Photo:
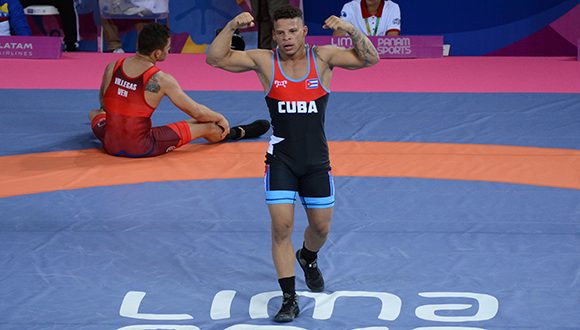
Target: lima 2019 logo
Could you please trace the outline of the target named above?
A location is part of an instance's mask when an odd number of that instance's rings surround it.
[[[465,323],[489,321],[495,317],[499,310],[499,300],[490,294],[467,292],[419,292],[419,296],[431,299],[447,299],[452,298],[466,301],[463,303],[437,303],[418,306],[415,310],[415,315],[419,320],[433,322],[433,326],[416,328],[412,330],[485,330],[481,328],[465,326]],[[335,304],[338,299],[361,298],[374,300],[380,304],[380,311],[377,318],[381,323],[396,321],[401,314],[402,306],[402,299],[397,295],[386,292],[354,291],[338,291],[331,293],[317,293],[300,291],[296,293],[300,296],[315,300],[312,319],[322,321],[331,319],[333,315]],[[128,291],[123,299],[119,313],[122,317],[145,321],[185,321],[194,319],[192,314],[153,314],[140,312],[139,310],[146,293],[141,291]],[[230,319],[232,306],[237,292],[233,290],[222,290],[215,294],[211,303],[210,314],[211,320],[220,321]],[[271,317],[268,313],[268,303],[274,298],[279,299],[281,291],[270,291],[256,294],[250,298],[248,311],[250,320],[267,319]],[[202,330],[197,325],[146,324],[139,324],[122,327],[116,330]],[[223,330],[307,330],[301,327],[281,325],[267,325],[235,324]],[[357,328],[352,330],[389,330],[386,326],[375,326],[368,328]],[[449,323],[458,324],[450,327]],[[471,315],[464,314],[468,310]]]

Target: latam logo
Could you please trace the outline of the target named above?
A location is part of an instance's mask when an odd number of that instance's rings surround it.
[[[31,43],[25,43],[11,42],[7,42],[5,43],[0,43],[0,49],[13,50],[33,50],[33,44]]]
[[[499,303],[496,297],[487,294],[467,292],[422,292],[417,295],[426,298],[433,299],[434,304],[419,305],[415,310],[415,315],[418,319],[434,323],[428,327],[415,328],[412,330],[484,330],[483,328],[469,327],[463,323],[489,321],[499,313]],[[327,320],[332,319],[337,299],[372,299],[381,305],[377,318],[382,325],[387,321],[392,322],[396,321],[401,314],[403,302],[399,296],[386,292],[350,291],[338,291],[331,293],[317,293],[302,291],[297,295],[314,300],[312,319],[317,320]],[[190,314],[155,314],[139,312],[141,305],[146,293],[139,291],[129,291],[123,299],[119,312],[120,316],[136,320],[151,321],[184,321],[193,320],[194,316]],[[222,290],[215,294],[211,303],[210,314],[211,320],[218,321],[230,319],[235,296],[237,292],[233,290]],[[268,306],[272,298],[279,302],[281,295],[281,291],[271,291],[256,294],[250,298],[248,312],[250,319],[255,320],[272,318],[268,313]],[[151,329],[166,330],[202,330],[195,325],[159,324],[141,324],[122,327],[117,330],[147,330]],[[267,325],[235,324],[224,330],[307,330],[300,327]],[[367,328],[357,328],[355,323],[353,329],[389,330],[387,326],[378,326]],[[441,303],[441,299],[461,300],[465,303]],[[155,302],[148,301],[147,305],[152,306]],[[305,313],[300,318],[309,317]]]

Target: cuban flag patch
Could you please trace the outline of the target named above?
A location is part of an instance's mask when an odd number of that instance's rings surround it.
[[[306,80],[306,89],[314,89],[318,88],[319,84],[319,83],[318,79],[310,79]]]

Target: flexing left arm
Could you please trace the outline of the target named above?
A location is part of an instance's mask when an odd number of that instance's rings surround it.
[[[335,16],[331,16],[325,21],[324,28],[329,28],[335,31],[343,31],[349,34],[353,43],[353,49],[346,49],[336,48],[330,55],[328,59],[329,65],[352,69],[356,69],[371,66],[379,62],[378,52],[372,43],[362,32],[358,30],[351,24]]]
[[[359,30],[358,30],[352,26],[352,31],[346,31],[350,36],[353,43],[353,48],[357,54],[357,55],[364,63],[364,67],[367,67],[376,64],[379,60],[378,52],[370,40]]]

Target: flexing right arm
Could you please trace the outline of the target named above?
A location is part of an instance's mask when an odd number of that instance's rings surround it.
[[[166,73],[158,72],[155,76],[162,92],[167,95],[174,105],[197,121],[202,123],[213,122],[224,129],[224,132],[229,132],[229,124],[223,115],[210,109],[204,105],[196,102],[187,95],[182,89],[174,77]]]
[[[257,64],[248,51],[236,51],[231,49],[231,42],[233,34],[236,29],[254,26],[254,19],[250,13],[245,12],[240,14],[230,21],[227,24],[217,36],[211,44],[207,53],[206,61],[209,65],[223,69],[232,72],[242,72],[252,70],[257,70]]]

